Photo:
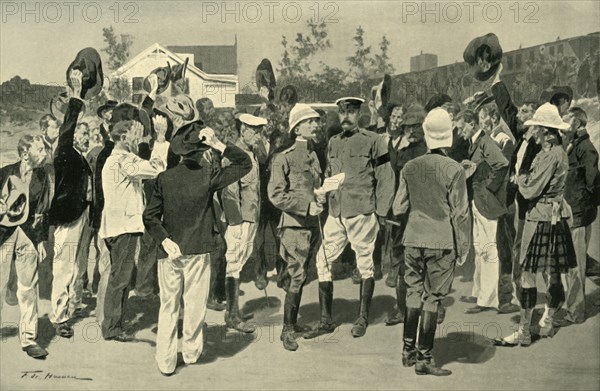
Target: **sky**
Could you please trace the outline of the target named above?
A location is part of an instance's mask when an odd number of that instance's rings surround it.
[[[106,46],[102,37],[102,28],[112,25],[118,34],[129,34],[134,37],[131,58],[155,42],[165,45],[215,45],[232,44],[237,35],[240,89],[252,82],[255,70],[262,58],[269,58],[276,69],[282,53],[282,34],[292,42],[298,32],[306,32],[306,19],[315,18],[326,21],[332,47],[317,58],[314,68],[319,68],[318,61],[323,61],[329,65],[347,69],[346,58],[354,53],[352,38],[358,25],[364,29],[366,44],[372,46],[376,53],[383,34],[391,42],[389,55],[397,73],[409,72],[410,57],[423,52],[437,54],[439,66],[462,60],[462,52],[472,38],[491,32],[496,33],[505,51],[585,34],[600,31],[600,1],[559,0],[555,1],[371,1],[258,1],[237,2],[208,1],[62,2],[36,2],[0,1],[0,81],[5,81],[16,75],[29,79],[33,83],[64,83],[66,68],[80,49],[89,46],[99,49]]]

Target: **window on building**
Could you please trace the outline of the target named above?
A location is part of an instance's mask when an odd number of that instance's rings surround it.
[[[515,66],[516,68],[520,68],[522,65],[522,55],[521,53],[517,53],[516,55],[515,62]]]
[[[143,85],[144,77],[134,77],[132,80],[132,88],[134,92],[141,91],[143,90]]]
[[[564,49],[563,44],[559,44],[561,45],[558,45],[558,54],[562,54],[564,53]]]
[[[555,47],[553,46],[549,48],[549,52],[551,56],[554,56],[555,54]]]

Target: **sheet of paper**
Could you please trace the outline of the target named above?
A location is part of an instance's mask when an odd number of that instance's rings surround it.
[[[324,194],[333,191],[338,190],[345,178],[345,173],[341,173],[330,177],[326,178],[323,183],[323,186],[315,191],[317,193]]]

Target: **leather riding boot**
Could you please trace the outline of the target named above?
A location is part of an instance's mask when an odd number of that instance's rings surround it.
[[[255,331],[255,327],[242,321],[240,317],[239,308],[239,280],[232,277],[226,277],[226,284],[227,308],[225,314],[225,320],[227,328],[231,328],[244,333],[251,333]]]
[[[404,367],[409,367],[415,365],[416,361],[416,343],[419,320],[421,313],[421,308],[405,308],[405,320],[403,338],[403,344],[402,362]]]
[[[404,281],[404,277],[396,272],[396,282],[394,283],[395,287],[397,304],[396,305],[396,311],[391,315],[388,318],[385,322],[385,326],[391,326],[399,324],[405,322],[406,302],[406,285]],[[400,268],[394,268],[398,270]]]
[[[437,325],[437,318],[438,314],[437,311],[423,311],[421,317],[418,342],[417,359],[415,366],[415,374],[422,375],[447,376],[451,374],[451,371],[437,367],[435,364],[432,353]]]
[[[284,325],[280,339],[283,343],[284,348],[290,351],[294,351],[298,349],[298,345],[295,339],[295,325],[296,325],[301,294],[289,291],[285,295],[284,310]]]
[[[335,326],[333,325],[332,316],[333,290],[333,281],[325,281],[323,282],[319,282],[319,301],[321,312],[321,318],[317,327],[307,332],[302,336],[306,339],[312,339],[322,335],[331,333],[335,330]]]
[[[353,337],[361,337],[365,335],[368,324],[368,318],[369,310],[374,290],[375,282],[374,278],[370,277],[372,278],[362,279],[360,287],[360,300],[359,315],[352,328],[351,333]]]

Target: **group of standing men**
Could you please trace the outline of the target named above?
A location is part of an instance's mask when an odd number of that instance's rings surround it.
[[[334,332],[332,267],[349,243],[356,254],[356,264],[360,277],[360,303],[351,334],[357,338],[366,334],[375,283],[374,252],[386,235],[393,262],[387,285],[396,287],[397,307],[385,324],[404,323],[403,365],[415,367],[416,374],[449,375],[450,371],[436,367],[432,354],[435,332],[445,313],[440,301],[450,292],[456,264],[465,264],[473,248],[475,268],[472,296],[460,298],[476,305],[466,311],[472,314],[494,309],[501,313],[521,311],[521,327],[515,334],[495,342],[501,345],[528,345],[531,311],[534,305],[535,273],[539,268],[546,273],[548,300],[539,326],[541,335],[553,336],[553,326],[584,321],[585,267],[590,225],[595,218],[598,155],[585,131],[586,113],[578,107],[569,108],[573,96],[564,88],[553,89],[541,106],[526,102],[518,109],[500,78],[500,66],[491,85],[492,97],[478,94],[462,109],[446,95],[434,95],[426,105],[389,105],[374,110],[371,129],[359,127],[362,98],[349,97],[336,100],[340,127],[319,154],[319,124],[322,116],[308,105],[297,102],[287,113],[286,142],[265,141],[263,130],[269,119],[244,113],[237,116],[238,141],[234,144],[221,142],[190,102],[190,98],[180,93],[176,105],[154,108],[154,101],[166,82],[155,74],[148,76],[149,92],[142,105],[108,103],[100,109],[102,142],[88,161],[89,127],[79,121],[85,100],[98,93],[78,68],[69,68],[69,94],[62,125],[52,116],[41,119],[44,136],[24,136],[18,144],[20,162],[2,169],[1,185],[17,194],[22,182],[28,186],[27,196],[1,199],[2,277],[0,302],[4,300],[10,267],[14,265],[21,316],[22,347],[31,357],[44,358],[48,353],[34,341],[37,331],[37,263],[52,224],[54,251],[51,320],[60,336],[70,338],[73,334],[71,319],[81,315],[87,263],[80,253],[94,240],[100,261],[96,314],[105,340],[132,341],[135,334],[125,326],[124,315],[134,266],[147,271],[153,267],[139,263],[140,250],[158,246],[156,259],[160,301],[156,358],[161,374],[173,375],[177,364],[177,321],[183,313],[183,361],[195,363],[204,349],[206,304],[214,305],[215,268],[211,266],[224,239],[226,266],[224,279],[226,327],[248,334],[255,331],[239,308],[240,272],[255,251],[255,244],[266,228],[263,196],[280,214],[276,235],[279,240],[278,274],[286,291],[281,339],[285,350],[298,350],[297,333],[308,339]],[[313,329],[296,324],[309,263],[315,257],[321,320]],[[554,319],[564,302],[566,313],[563,319]],[[560,273],[566,274],[564,291]],[[569,226],[561,224],[572,216]],[[327,218],[318,217],[327,209]]]

